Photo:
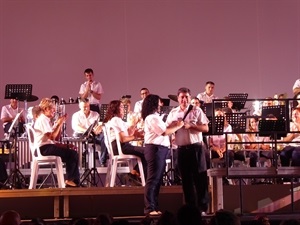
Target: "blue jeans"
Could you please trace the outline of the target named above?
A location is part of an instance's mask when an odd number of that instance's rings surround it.
[[[158,197],[160,189],[160,187],[162,184],[162,180],[166,165],[166,161],[167,155],[170,149],[164,146],[151,144],[146,144],[145,147],[144,155],[147,162],[147,176],[145,189],[144,200],[145,207],[144,209],[144,213],[146,214],[152,211],[157,211],[158,209]]]

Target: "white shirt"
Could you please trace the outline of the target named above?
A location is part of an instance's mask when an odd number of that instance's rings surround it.
[[[182,128],[178,130],[175,134],[175,141],[177,146],[187,145],[197,143],[201,143],[203,139],[202,134],[203,133],[192,129],[185,129],[183,126]],[[185,121],[190,123],[193,124],[206,124],[210,123],[206,116],[200,108],[196,107],[194,107],[187,116],[185,120]],[[188,107],[184,110],[185,111],[181,110],[179,106],[172,109],[169,114],[166,121],[166,125],[168,126],[174,121],[179,121],[177,120],[183,118],[185,113],[186,113]]]
[[[144,132],[145,130],[144,139],[144,143],[147,144],[153,144],[160,145],[168,147],[170,146],[170,140],[168,135],[162,135],[166,130],[167,128],[165,123],[163,122],[161,117],[157,114],[152,114],[147,116],[144,122]]]
[[[218,99],[218,97],[213,94],[210,96],[208,96],[206,92],[202,92],[204,93],[199,93],[197,96],[198,99],[204,101],[204,103],[212,103],[213,98],[214,99]]]
[[[50,139],[46,136],[44,135],[47,133],[52,133],[53,131],[53,127],[51,124],[51,119],[46,116],[42,113],[41,113],[39,117],[36,120],[34,124],[34,128],[36,132],[37,137],[36,137],[39,148],[40,147],[47,144],[54,144],[55,142]]]
[[[109,122],[110,125],[115,127],[118,132],[118,134],[123,131],[125,136],[129,136],[128,131],[128,127],[127,123],[123,121],[120,117],[116,117],[116,116],[112,118]],[[113,142],[116,138],[115,135],[117,134],[111,133],[111,137]]]
[[[99,94],[103,94],[104,93],[103,90],[102,86],[100,82],[93,81],[91,85],[91,89],[94,93],[95,92]],[[91,94],[90,93],[88,97],[90,104],[100,104],[100,100],[97,99]],[[80,88],[79,94],[82,95],[85,91],[87,86],[87,82],[86,82],[82,84]]]
[[[135,104],[134,108],[134,112],[139,113],[141,113],[142,109],[143,100],[139,100],[141,101],[137,101]]]
[[[6,105],[2,107],[1,114],[1,120],[8,117],[11,118],[15,118],[15,116],[19,113],[17,112],[21,112],[21,110],[23,110],[22,115],[25,119],[25,113],[23,109],[21,107],[20,109],[18,108],[14,109],[10,106],[12,105]],[[5,122],[4,124],[3,122],[3,128],[7,123],[9,122]]]
[[[226,142],[226,135],[224,134],[220,135],[214,135],[210,136],[212,140],[213,145],[214,145],[220,148],[225,148]],[[225,128],[225,125],[223,131],[224,133],[228,133],[232,132],[232,127],[229,123]],[[227,134],[228,139],[230,140],[232,136],[232,134]],[[230,148],[230,147],[231,146],[227,147]]]
[[[88,118],[81,110],[79,111],[74,113],[72,117],[72,128],[75,133],[81,133],[85,132],[81,129],[79,128],[84,128],[85,130],[89,128],[95,121],[99,119],[99,115],[97,112],[91,111],[90,112],[88,116]]]

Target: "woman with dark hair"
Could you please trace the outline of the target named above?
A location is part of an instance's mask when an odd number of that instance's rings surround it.
[[[153,216],[162,214],[158,209],[158,196],[166,163],[166,158],[169,150],[170,142],[168,135],[173,133],[179,129],[184,125],[184,121],[178,121],[174,122],[174,126],[171,128],[167,128],[161,117],[158,115],[160,96],[150,94],[144,99],[142,107],[142,118],[144,121],[144,129],[145,133],[144,136],[145,150],[144,154],[146,159],[148,168],[147,175],[144,198],[144,205],[145,203],[144,213]]]
[[[119,135],[121,144],[122,151],[124,154],[135,155],[141,158],[141,159],[143,166],[145,177],[146,179],[147,175],[147,164],[144,155],[144,147],[136,146],[133,145],[129,142],[139,139],[143,138],[143,133],[140,129],[139,131],[134,125],[129,127],[127,123],[122,119],[124,116],[124,107],[123,103],[119,100],[115,100],[111,101],[108,107],[106,115],[104,119],[104,123],[109,122],[111,126],[113,126],[117,129],[119,133],[114,135]],[[113,150],[115,154],[118,154],[117,145],[116,141],[113,141],[112,144]],[[139,176],[139,174],[135,173],[137,172],[133,170],[131,174]]]

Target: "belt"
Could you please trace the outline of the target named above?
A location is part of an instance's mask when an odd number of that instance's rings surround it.
[[[197,142],[199,143],[197,143],[186,145],[181,145],[183,146],[179,145],[178,148],[179,149],[189,149],[199,146],[201,146],[201,143]]]
[[[99,104],[91,104],[89,105],[95,106],[99,106]]]

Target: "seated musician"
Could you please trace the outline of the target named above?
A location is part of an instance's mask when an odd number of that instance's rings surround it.
[[[66,119],[66,115],[58,118],[54,125],[52,125],[51,120],[55,114],[55,107],[50,98],[43,98],[39,104],[41,111],[41,113],[36,120],[34,126],[35,131],[37,136],[36,138],[42,155],[46,156],[53,155],[61,157],[62,161],[66,163],[66,174],[67,178],[65,182],[67,186],[75,187],[79,185],[79,181],[80,177],[79,178],[78,157],[78,153],[74,150],[69,148],[64,145],[56,145],[55,141],[59,135],[61,131],[62,126]]]
[[[291,142],[285,147],[284,147],[280,154],[281,165],[284,166],[289,166],[291,160],[291,166],[300,166],[300,133],[290,133],[285,137],[283,139],[284,142]],[[295,132],[299,132],[300,130],[300,108],[294,108],[292,112],[292,121],[290,124],[290,131]]]
[[[3,106],[1,112],[1,120],[3,123],[3,125],[4,133],[8,133],[10,127],[17,114],[24,109],[18,108],[18,100],[14,99],[10,99],[10,104]],[[23,126],[25,122],[25,112],[23,111],[21,115],[20,115],[17,133],[20,135],[21,134],[25,131],[24,130]]]
[[[223,132],[225,133],[230,133],[228,134],[227,135],[227,139],[226,141],[226,136],[225,134],[219,135],[211,135],[209,139],[209,144],[211,152],[211,159],[219,158],[223,158],[226,153],[226,142],[231,142],[235,135],[231,134],[232,130],[232,126],[228,123],[225,116],[224,118],[224,127]],[[229,167],[231,167],[233,164],[234,159],[242,161],[244,161],[244,156],[238,153],[231,150],[228,150]],[[224,115],[224,113],[222,109],[216,109],[215,112],[215,116],[224,116]],[[232,148],[231,147],[230,145],[228,149]]]
[[[90,104],[88,99],[79,99],[79,106],[80,110],[76,112],[72,115],[72,128],[74,132],[73,136],[77,137],[81,137],[85,132],[94,122],[99,120],[99,113],[94,111],[90,111]],[[108,156],[107,149],[104,142],[104,136],[102,132],[102,129],[101,124],[97,124],[94,128],[93,130],[96,145],[101,147],[100,148],[100,166],[102,167],[106,166],[107,156]]]
[[[119,135],[122,149],[122,152],[125,154],[135,155],[141,158],[142,163],[143,165],[145,177],[146,177],[147,171],[147,164],[144,155],[144,147],[136,146],[133,145],[129,142],[139,139],[143,138],[143,131],[142,131],[138,129],[137,130],[135,126],[128,126],[128,124],[122,119],[124,116],[124,106],[120,100],[114,100],[110,102],[106,115],[104,119],[104,123],[108,122],[113,126],[119,131],[119,132],[120,133],[115,135]],[[112,144],[113,150],[115,154],[118,154],[117,146],[116,141],[113,141]],[[136,174],[135,170],[134,172],[133,170],[132,174]]]

